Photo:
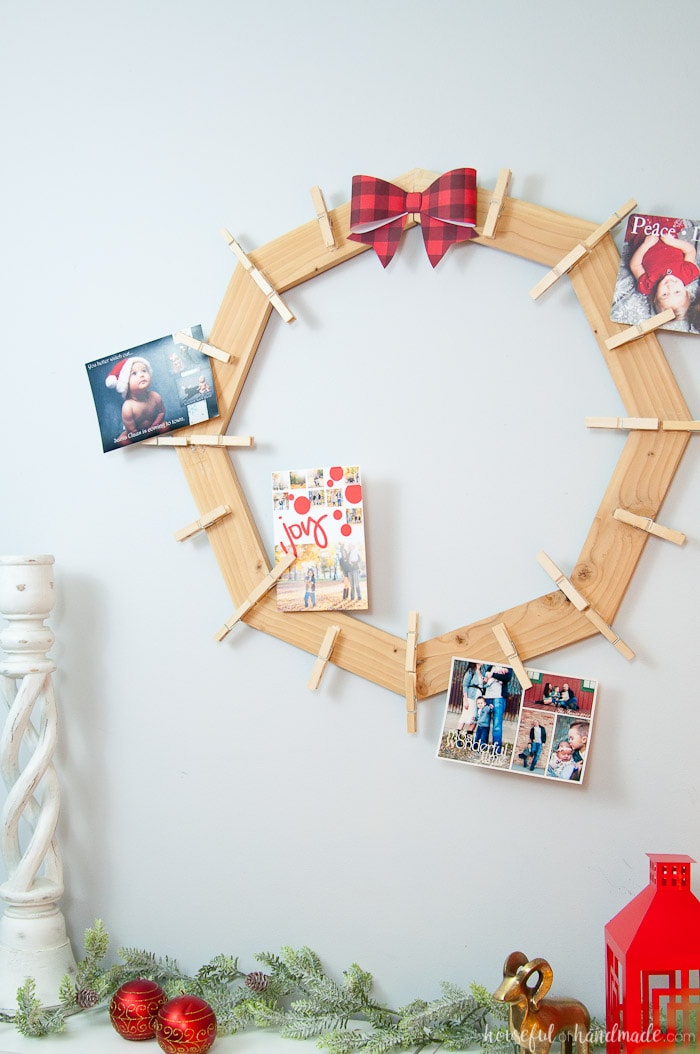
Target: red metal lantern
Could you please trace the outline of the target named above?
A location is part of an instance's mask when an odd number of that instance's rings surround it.
[[[642,1052],[695,1050],[700,1028],[700,902],[691,891],[690,872],[693,859],[684,855],[648,854],[650,861],[650,884],[606,925],[606,1002],[607,1054],[638,1054]]]

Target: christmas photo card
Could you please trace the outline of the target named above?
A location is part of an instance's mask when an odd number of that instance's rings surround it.
[[[277,607],[283,611],[366,609],[368,604],[363,496],[360,472],[358,465],[336,466],[285,470],[272,473],[272,499],[274,530],[275,562],[291,552],[297,558],[277,583]]]
[[[659,328],[698,334],[700,330],[700,270],[698,262],[698,243],[700,236],[700,222],[687,219],[633,213],[628,219],[610,316],[611,320],[629,325],[636,325],[671,308],[674,314],[672,319]]]
[[[468,764],[510,771],[536,778],[581,783],[584,777],[597,691],[597,681],[526,669],[532,687],[524,688],[513,669],[509,666],[453,657],[444,720],[437,757]]]
[[[205,354],[182,343],[176,343],[172,334],[123,352],[113,354],[86,364],[101,435],[103,451],[107,452],[219,416],[219,412],[210,362]],[[196,325],[180,332],[188,334],[197,341],[202,341],[202,326]]]

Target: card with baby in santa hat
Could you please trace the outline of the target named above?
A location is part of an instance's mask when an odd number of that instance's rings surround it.
[[[128,350],[91,361],[86,366],[98,419],[103,449],[107,452],[219,416],[219,411],[209,357],[195,347],[176,341],[175,336],[189,335],[195,344],[202,342],[202,326],[196,325],[189,328]]]

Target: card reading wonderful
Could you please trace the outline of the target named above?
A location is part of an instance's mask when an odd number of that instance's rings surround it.
[[[437,757],[468,764],[504,770],[531,777],[581,784],[585,773],[597,692],[597,681],[526,669],[532,687],[525,689],[510,666],[453,657],[443,726]]]

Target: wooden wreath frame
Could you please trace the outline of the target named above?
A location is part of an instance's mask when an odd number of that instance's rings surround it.
[[[691,430],[664,431],[662,421],[688,422],[691,416],[654,332],[611,350],[605,342],[625,329],[608,318],[620,260],[613,238],[607,233],[579,258],[568,276],[630,418],[658,418],[657,430],[632,426],[569,580],[604,621],[613,621],[648,539],[648,534],[614,517],[620,507],[651,521],[655,520],[688,443]],[[425,699],[447,689],[452,656],[476,656],[495,663],[504,659],[492,627],[504,623],[522,662],[593,636],[598,631],[588,616],[558,588],[507,610],[422,642],[398,637],[340,611],[317,611],[294,617],[277,610],[274,590],[265,592],[240,616],[247,624],[317,656],[331,626],[341,627],[329,661],[403,696],[406,692],[407,649],[415,650],[416,698]],[[349,240],[350,202],[328,212],[336,245],[327,246],[327,226],[315,219],[257,249],[236,266],[208,338],[212,346],[230,354],[230,363],[212,362],[221,418],[178,432],[182,437],[225,434],[273,308],[271,299],[251,277],[251,263],[280,294],[368,250],[368,246]],[[271,567],[228,449],[217,446],[189,444],[176,450],[202,521],[212,509],[230,511],[204,526],[234,606],[244,605]],[[506,196],[494,238],[478,237],[473,242],[507,252],[552,268],[598,229],[594,223]],[[422,192],[437,174],[416,168],[393,181],[407,191]],[[482,232],[489,207],[490,191],[478,188],[477,229]]]

